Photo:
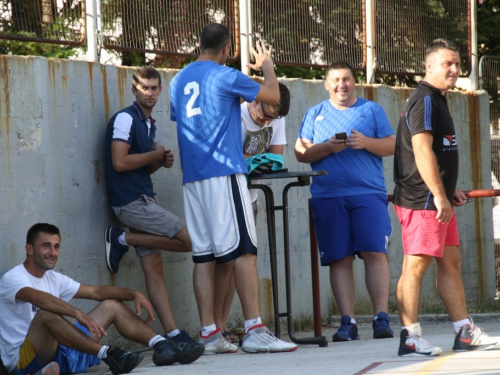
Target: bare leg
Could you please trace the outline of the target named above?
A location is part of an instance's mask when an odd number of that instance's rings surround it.
[[[236,290],[235,285],[234,273],[232,273],[229,280],[228,290],[224,302],[222,310],[222,322],[224,331],[229,331],[227,324],[231,308],[235,293]]]
[[[386,254],[378,252],[363,252],[362,254],[365,266],[365,283],[371,299],[373,308],[373,314],[375,315],[381,311],[387,312],[388,307],[389,293],[390,276],[388,263]]]
[[[236,288],[241,302],[245,321],[256,318],[260,316],[259,307],[259,290],[258,277],[256,265],[256,254],[244,254],[236,259],[234,262],[234,275]]]
[[[432,257],[424,255],[412,256],[414,255],[405,255],[404,257],[401,275],[398,281],[396,293],[399,316],[402,326],[408,326],[418,321],[418,313],[421,290],[421,286],[424,275],[432,260]]]
[[[233,261],[222,264],[218,264],[215,266],[214,283],[214,318],[216,326],[222,330],[226,329],[225,328],[226,320],[223,319],[223,309],[225,301],[228,295],[229,287],[232,278],[233,272],[234,261]],[[234,296],[234,289],[233,294]]]
[[[125,235],[125,239],[128,245],[144,247],[177,252],[191,252],[192,246],[186,226],[172,238],[158,235],[135,231],[126,233]]]
[[[193,280],[195,295],[198,307],[202,327],[203,326],[208,326],[215,323],[213,315],[214,305],[214,279],[215,261],[205,263],[196,263],[194,267],[193,276]]]
[[[445,246],[444,253],[442,258],[436,258],[437,272],[437,278],[436,280],[438,293],[446,308],[452,322],[454,322],[468,318],[468,314],[465,299],[465,294],[461,274],[461,254],[458,246]]]
[[[177,329],[172,313],[167,290],[163,275],[163,267],[161,257],[161,253],[156,253],[144,257],[140,257],[142,267],[144,272],[147,292],[149,298],[164,330],[165,334]]]
[[[332,291],[341,316],[348,315],[352,318],[354,318],[354,300],[355,288],[353,270],[353,256],[348,256],[340,260],[330,263],[330,279]]]

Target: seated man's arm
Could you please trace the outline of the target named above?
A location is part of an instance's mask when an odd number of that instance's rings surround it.
[[[136,314],[140,316],[142,307],[147,311],[148,315],[145,321],[148,324],[155,320],[152,305],[142,293],[132,290],[119,287],[106,285],[98,286],[87,285],[81,284],[79,289],[73,298],[89,299],[99,301],[103,301],[107,299],[115,299],[119,301],[134,301],[134,305],[136,310]]]
[[[87,327],[92,335],[102,336],[107,334],[106,332],[102,327],[81,311],[60,299],[48,293],[28,287],[24,287],[17,292],[16,299],[21,301],[28,302],[39,308],[56,314],[75,318],[79,323]]]
[[[154,144],[154,149],[149,152],[136,154],[129,154],[130,145],[121,141],[113,141],[111,144],[111,151],[113,167],[119,172],[127,171],[137,169],[148,165],[152,163],[159,163],[165,156],[165,148],[157,143]],[[160,167],[158,166],[154,171]]]
[[[266,152],[268,153],[277,154],[283,155],[284,149],[284,145],[270,145]]]

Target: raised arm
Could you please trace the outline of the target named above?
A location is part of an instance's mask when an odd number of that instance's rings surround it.
[[[267,50],[263,41],[259,41],[256,45],[256,49],[251,48],[251,52],[254,58],[255,62],[254,64],[247,64],[247,66],[257,71],[262,71],[264,77],[264,81],[256,97],[257,101],[272,105],[279,103],[280,97],[278,81],[276,76],[272,59],[272,45]]]

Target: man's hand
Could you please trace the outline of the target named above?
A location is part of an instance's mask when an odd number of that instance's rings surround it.
[[[348,135],[348,138],[346,142],[347,146],[354,149],[365,149],[367,146],[367,141],[368,137],[367,137],[363,134],[360,132],[353,129],[351,129],[352,134]]]
[[[169,148],[166,150],[165,151],[162,160],[160,161],[160,165],[165,168],[170,168],[173,166],[174,160],[174,156]]]
[[[330,150],[330,153],[338,153],[342,151],[349,146],[346,141],[347,140],[339,139],[334,138],[336,137],[331,137],[328,141],[325,142],[328,146]]]
[[[467,199],[466,195],[461,191],[462,190],[456,189],[454,195],[454,206],[461,206],[467,203]]]
[[[165,148],[157,142],[154,142],[154,144],[152,150],[157,156],[158,154],[158,160],[160,161],[164,158],[165,152]]]
[[[143,308],[147,311],[148,315],[145,321],[146,324],[150,324],[151,322],[155,321],[152,305],[142,293],[135,291],[134,294],[134,304],[136,311],[137,316],[140,316],[142,308]]]
[[[264,42],[259,40],[256,44],[257,51],[252,46],[250,51],[256,64],[246,64],[246,66],[257,71],[260,71],[263,64],[269,62],[273,65],[272,56],[272,46],[269,46],[269,49],[267,50]]]
[[[453,211],[450,203],[446,196],[442,197],[434,197],[434,203],[437,209],[437,213],[436,218],[440,223],[446,223],[450,222],[451,219],[453,214]]]
[[[107,336],[107,334],[106,330],[91,318],[87,315],[80,311],[79,311],[75,317],[76,320],[81,324],[87,328],[92,336],[100,338],[103,336]]]

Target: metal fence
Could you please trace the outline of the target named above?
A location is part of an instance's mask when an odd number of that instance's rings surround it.
[[[53,43],[77,46],[82,44],[85,40],[85,0],[11,0],[9,1],[0,1],[0,39],[20,40]]]
[[[482,89],[486,90],[490,97],[490,116],[491,134],[492,172],[492,184],[494,189],[500,189],[500,57],[496,56],[483,56],[480,61],[479,66],[480,84]],[[493,213],[495,248],[496,282],[497,288],[500,288],[500,202],[498,197],[495,197]]]
[[[204,1],[182,0],[101,0],[103,47],[110,49],[192,57],[199,55],[199,33],[206,24],[215,22],[225,24],[231,31],[232,39],[231,43],[230,60],[234,60],[238,57],[239,45],[239,26],[237,1],[231,0],[208,0]]]
[[[439,37],[447,39],[455,43],[460,49],[462,75],[468,75],[470,71],[470,44],[471,39],[470,30],[470,1],[464,0],[417,1],[413,0],[377,0],[375,10],[375,40],[377,64],[377,71],[385,73],[400,74],[398,73],[419,74],[424,74],[423,58],[426,47],[433,40]]]

